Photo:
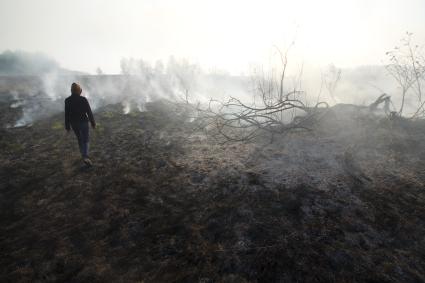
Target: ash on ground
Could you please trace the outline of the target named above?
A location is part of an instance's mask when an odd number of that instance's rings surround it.
[[[61,114],[37,121],[28,127],[1,129],[0,218],[1,282],[425,282],[425,123],[377,116],[345,105],[334,106],[314,125],[311,132],[294,132],[274,140],[272,144],[263,142],[220,144],[193,130],[193,121],[171,109],[169,103],[160,101],[147,104],[143,113],[136,110],[124,115],[121,105],[109,105],[97,110],[98,129],[91,132],[91,155],[95,166],[89,169],[82,168],[74,135],[65,135]]]

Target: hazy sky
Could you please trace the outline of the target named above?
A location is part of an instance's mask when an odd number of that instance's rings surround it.
[[[106,72],[115,73],[120,72],[120,58],[125,57],[143,58],[152,62],[158,59],[167,60],[169,56],[184,57],[199,63],[206,69],[213,68],[226,69],[234,73],[247,72],[250,64],[266,61],[273,52],[273,44],[285,48],[296,35],[296,44],[292,55],[295,61],[320,66],[333,63],[341,67],[369,64],[378,64],[385,59],[385,52],[394,47],[407,30],[414,33],[417,43],[425,43],[425,0],[312,0],[248,1],[214,0],[210,1],[194,0],[140,0],[136,1],[126,0],[0,0],[0,51],[9,50],[41,51],[53,57],[65,68],[94,72],[98,66]]]

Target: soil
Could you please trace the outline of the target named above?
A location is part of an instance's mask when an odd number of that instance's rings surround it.
[[[159,101],[149,104],[144,112],[134,111],[123,115],[121,105],[108,105],[96,111],[97,128],[91,131],[91,156],[94,166],[87,169],[81,160],[73,133],[65,134],[62,114],[39,120],[27,127],[0,129],[0,179],[0,282],[425,282],[425,123],[376,116],[346,105],[336,106],[326,113],[320,122],[313,124],[311,132],[295,132],[276,139],[272,145],[265,141],[220,144],[193,130],[192,124],[171,103]]]

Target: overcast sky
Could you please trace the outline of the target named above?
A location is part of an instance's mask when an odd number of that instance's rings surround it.
[[[10,50],[40,51],[54,57],[64,68],[94,72],[97,66],[109,73],[118,73],[120,69],[120,58],[125,57],[143,58],[154,63],[158,58],[166,61],[171,54],[179,58],[184,57],[199,63],[206,69],[213,68],[226,69],[233,73],[247,72],[250,65],[263,62],[273,51],[273,44],[284,48],[296,37],[296,44],[292,55],[294,59],[311,65],[322,66],[332,63],[340,67],[350,67],[358,65],[378,64],[385,59],[385,52],[394,47],[406,31],[414,32],[417,43],[425,43],[425,0],[316,0],[242,1],[220,0],[205,1],[199,0],[116,0],[0,0],[0,51]]]

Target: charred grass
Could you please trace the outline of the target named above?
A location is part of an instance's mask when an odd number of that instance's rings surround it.
[[[1,282],[425,282],[425,195],[422,157],[414,159],[424,144],[416,126],[407,129],[409,139],[400,139],[395,135],[363,150],[344,153],[334,146],[335,160],[341,165],[324,189],[305,176],[312,172],[296,171],[283,179],[270,178],[273,170],[284,171],[284,167],[271,170],[267,163],[289,156],[281,165],[303,155],[281,144],[276,147],[249,144],[219,145],[193,134],[187,122],[180,116],[173,115],[167,104],[154,104],[144,112],[133,112],[124,116],[119,105],[106,106],[97,112],[98,128],[91,135],[93,168],[82,167],[73,135],[67,136],[60,126],[61,115],[37,122],[31,127],[2,130],[0,228]],[[325,148],[331,143],[314,136],[295,136],[287,137],[302,146],[312,141]],[[321,165],[320,157],[310,156],[309,163]],[[378,124],[384,135],[388,132],[386,126]],[[295,182],[284,182],[291,177]],[[308,155],[308,149],[300,148]]]

